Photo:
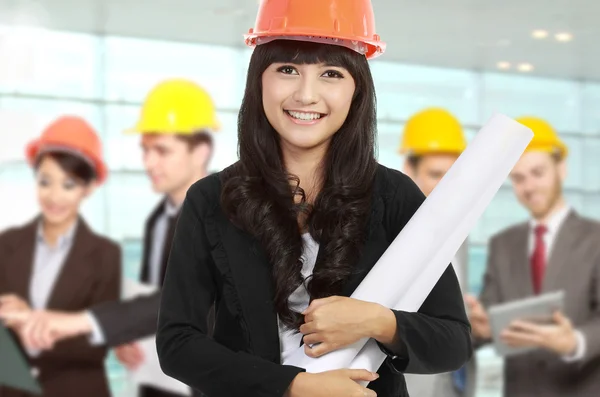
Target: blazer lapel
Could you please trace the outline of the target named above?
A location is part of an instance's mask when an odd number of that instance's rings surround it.
[[[561,273],[567,266],[574,251],[574,246],[579,240],[578,216],[572,211],[571,211],[560,227],[555,238],[547,263],[543,283],[543,292],[553,291],[559,284]]]
[[[362,248],[361,253],[354,266],[352,274],[344,286],[342,296],[350,296],[366,276],[386,250],[392,241],[388,241],[388,237],[382,223],[384,207],[384,203],[380,196],[375,196],[373,203],[373,210],[367,222],[367,233],[366,240]]]
[[[231,271],[243,317],[243,322],[247,329],[247,335],[251,352],[273,362],[280,363],[280,352],[277,316],[273,303],[274,289],[270,267],[266,255],[257,240],[245,232],[237,228],[227,221],[221,212],[217,217],[217,225],[218,233],[222,236],[220,240],[223,245],[224,252],[213,252],[217,266],[226,272]],[[212,219],[207,219],[206,227],[211,228]]]
[[[86,285],[85,278],[90,275],[87,264],[86,257],[89,252],[94,248],[94,241],[93,236],[89,228],[82,218],[79,218],[77,227],[70,250],[60,271],[47,303],[47,308],[52,309],[67,308],[70,301],[75,296],[78,288]]]
[[[533,282],[531,271],[530,257],[528,253],[529,231],[529,224],[525,223],[517,228],[512,237],[511,247],[512,247],[510,256],[511,258],[510,271],[506,273],[506,277],[510,277],[510,282],[506,285],[514,285],[514,290],[510,297],[515,298],[519,298],[534,295]]]
[[[152,237],[154,226],[159,216],[163,213],[165,206],[166,198],[163,198],[149,216],[146,222],[144,231],[143,254],[140,272],[140,281],[148,283],[150,279],[150,262],[152,246],[154,243]]]
[[[19,241],[11,260],[10,269],[8,272],[10,290],[7,292],[16,294],[28,302],[30,301],[30,281],[32,273],[37,235],[39,217],[26,225],[22,230],[22,236]]]

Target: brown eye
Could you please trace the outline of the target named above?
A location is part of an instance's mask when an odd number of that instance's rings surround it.
[[[278,68],[277,71],[281,73],[286,74],[292,75],[293,74],[297,74],[297,72],[295,68],[291,66],[287,65],[286,65]]]
[[[344,78],[344,76],[339,72],[335,70],[329,70],[324,73],[323,76],[329,78]]]

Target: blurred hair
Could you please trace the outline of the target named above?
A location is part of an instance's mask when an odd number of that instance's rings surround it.
[[[415,171],[417,170],[420,163],[421,163],[422,157],[423,156],[417,155],[410,155],[407,157],[407,161],[410,167]]]
[[[289,328],[298,328],[302,321],[301,315],[288,308],[288,297],[304,282],[301,274],[303,245],[298,219],[301,214],[307,215],[307,224],[310,234],[320,245],[319,256],[307,288],[312,299],[340,294],[353,269],[366,235],[366,223],[371,210],[372,188],[377,165],[375,154],[376,120],[376,100],[373,79],[365,57],[345,47],[296,41],[277,40],[256,47],[250,61],[245,92],[238,118],[238,149],[240,161],[223,172],[222,207],[232,222],[258,239],[271,264],[275,291],[274,301],[280,320]],[[308,204],[298,177],[287,172],[284,166],[278,135],[267,119],[262,102],[262,74],[272,63],[316,64],[321,63],[346,68],[354,79],[356,88],[348,116],[342,126],[333,137],[322,166],[324,171],[323,186],[312,205]],[[296,205],[294,197],[300,197],[300,202]]]
[[[50,158],[57,162],[59,166],[66,174],[77,182],[87,185],[97,178],[96,172],[91,164],[79,156],[67,152],[57,151],[48,151],[38,156],[34,165],[34,169],[37,170],[42,162],[46,158]]]
[[[207,144],[211,149],[213,146],[213,139],[211,133],[206,131],[199,131],[189,135],[178,134],[174,135],[180,140],[188,144],[190,150],[191,150],[198,146],[203,144]]]

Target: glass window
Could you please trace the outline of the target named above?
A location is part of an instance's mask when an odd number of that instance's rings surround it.
[[[0,53],[3,54],[0,64],[0,92],[83,98],[95,98],[99,96],[100,83],[99,72],[100,39],[92,35],[62,32],[30,27],[0,26]]]
[[[600,84],[596,83],[588,83],[583,86],[582,93],[582,124],[581,128],[582,132],[592,135],[600,135]]]
[[[108,165],[111,170],[143,170],[142,155],[142,151],[140,145],[140,136],[137,134],[129,134],[125,133],[126,129],[134,127],[138,119],[140,111],[140,106],[136,105],[114,105],[110,104],[105,106],[106,133],[105,137],[106,157]]]
[[[237,135],[237,112],[219,112],[218,115],[221,125],[221,129],[214,134],[214,151],[212,159],[209,166],[209,171],[213,172],[220,171],[238,160],[237,149],[238,142]]]
[[[544,118],[558,130],[563,131],[576,132],[580,131],[580,110],[579,83],[571,81],[537,78],[494,73],[484,73],[482,81],[483,87],[482,110],[483,122],[496,112],[502,113],[510,117],[518,117],[524,115],[530,115]]]
[[[122,172],[113,172],[106,184],[103,194],[106,198],[106,206],[101,212],[106,220],[107,230],[110,236],[120,241],[128,239],[142,239],[144,227],[146,220],[161,198],[161,196],[153,192],[150,182],[145,173],[133,171],[124,171]]]
[[[600,193],[600,161],[597,160],[600,155],[600,138],[594,137],[590,137],[583,140],[582,151],[583,154],[582,159],[582,167],[580,171],[582,174],[582,188],[588,191],[592,191]],[[573,170],[569,170],[569,172],[573,172]]]
[[[0,97],[0,143],[0,161],[25,161],[24,151],[27,144],[40,135],[45,127],[59,116],[67,114],[78,115],[86,120],[101,133],[101,108],[90,104],[71,101],[30,99],[26,98]]]
[[[161,81],[168,78],[188,78],[195,81],[210,93],[218,108],[237,108],[239,104],[240,75],[239,68],[239,49],[219,46],[117,37],[107,37],[105,42],[106,64],[105,98],[111,100],[128,101],[141,103],[151,88]]]
[[[583,180],[585,165],[584,150],[583,145],[584,141],[580,137],[562,136],[561,138],[567,146],[569,150],[569,153],[567,158],[568,174],[564,184],[565,188],[578,188],[583,186],[584,180]]]
[[[478,122],[477,105],[477,74],[467,71],[408,65],[382,61],[372,61],[371,66],[372,74],[374,79],[378,101],[378,118],[404,121],[416,112],[426,107],[437,106],[444,107],[454,114],[462,123],[469,124]]]
[[[390,168],[399,170],[403,170],[404,159],[398,152],[399,147],[400,147],[402,131],[404,127],[403,124],[399,123],[384,122],[380,121],[377,126],[378,130],[377,150],[378,162],[383,165]]]

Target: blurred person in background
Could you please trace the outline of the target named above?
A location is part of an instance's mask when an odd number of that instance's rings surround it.
[[[149,177],[154,191],[164,194],[164,198],[148,218],[144,234],[143,258],[141,273],[141,281],[158,287],[162,285],[174,230],[183,200],[190,185],[208,175],[208,165],[213,152],[212,132],[219,129],[215,107],[208,93],[192,81],[177,79],[162,82],[152,89],[145,100],[137,125],[128,132],[141,134],[144,166]],[[18,320],[37,323],[36,332],[24,336],[28,346],[47,349],[60,340],[89,334],[98,328],[101,338],[94,338],[94,343],[110,346],[122,344],[115,349],[116,356],[123,365],[130,369],[134,369],[144,362],[144,355],[140,346],[132,341],[138,338],[154,334],[156,330],[160,297],[160,291],[153,294],[121,302],[107,302],[78,313],[69,313],[50,311],[33,313],[28,316],[21,316]],[[139,397],[173,397],[177,394],[142,385]],[[213,322],[211,312],[208,319],[209,323]]]
[[[78,117],[64,116],[49,125],[40,137],[28,145],[25,153],[35,172],[41,214],[25,226],[8,229],[0,234],[0,315],[17,336],[36,332],[36,322],[22,323],[10,320],[11,313],[45,309],[71,312],[85,310],[88,306],[119,299],[121,276],[121,251],[116,243],[94,233],[80,215],[80,204],[107,178],[107,169],[102,157],[101,143],[96,133],[88,123]],[[39,351],[25,348],[29,362],[42,387],[44,397],[110,397],[104,362],[108,350],[104,347],[93,347],[87,337],[81,337],[57,344],[51,350]],[[28,394],[0,387],[0,397],[24,397]],[[99,333],[91,331],[90,337],[97,338]]]
[[[462,127],[458,119],[445,109],[437,108],[427,108],[411,116],[405,125],[399,150],[400,154],[405,156],[404,172],[414,180],[417,185],[426,196],[430,194],[465,149],[467,144]],[[455,372],[436,375],[427,375],[405,374],[408,391],[411,396],[428,397],[474,396],[475,388],[476,363],[473,357],[464,368]],[[457,275],[462,292],[466,292],[468,284],[468,244],[466,240],[461,246],[453,259],[452,264]]]
[[[567,174],[566,165],[567,148],[550,125],[543,120],[532,117],[524,117],[516,120],[533,130],[534,137],[523,155],[510,174],[513,189],[520,203],[527,208],[532,218],[528,222],[511,227],[491,237],[483,290],[479,298],[468,296],[469,313],[476,344],[480,346],[490,342],[492,337],[487,309],[492,305],[522,299],[542,293],[559,290],[565,290],[565,311],[555,313],[553,325],[516,321],[502,333],[502,341],[510,346],[536,347],[535,351],[506,359],[504,370],[504,395],[508,397],[542,396],[547,397],[587,397],[598,396],[600,383],[600,223],[582,217],[564,200],[563,185]]]
[[[175,227],[186,192],[192,184],[208,175],[208,166],[213,150],[212,132],[219,129],[215,107],[208,93],[194,82],[181,79],[172,79],[161,82],[153,88],[145,99],[137,125],[128,132],[140,134],[144,166],[154,191],[163,194],[164,198],[150,215],[146,223],[144,234],[143,256],[140,281],[161,288],[163,281]],[[140,301],[144,308],[138,306],[139,312],[130,312],[128,318],[123,318],[125,306],[108,305],[96,308],[92,312],[101,329],[108,333],[122,331],[124,326],[148,319],[148,315],[152,313],[154,321],[153,327],[155,332],[158,313],[158,299],[147,299]],[[129,369],[134,369],[142,363],[144,359],[142,349],[135,343],[128,343],[115,348],[116,357]],[[141,386],[140,397],[170,397],[176,394],[148,386]]]
[[[305,397],[391,396],[407,397],[403,373],[437,373],[459,369],[471,354],[470,331],[459,284],[453,269],[449,265],[417,313],[402,312],[349,297],[423,202],[424,195],[407,175],[377,164],[375,157],[376,113],[374,84],[367,60],[385,49],[375,33],[371,0],[292,0],[284,2],[263,1],[247,43],[256,47],[251,57],[238,125],[239,162],[194,184],[187,193],[174,237],[160,306],[157,348],[163,372],[213,397]],[[373,338],[387,357],[376,375],[364,369],[306,373],[304,369],[285,363],[300,348],[310,357],[319,357],[364,338]],[[217,310],[213,334],[205,318],[216,299]],[[370,381],[367,389],[356,381]]]

